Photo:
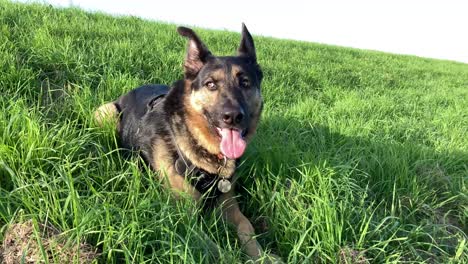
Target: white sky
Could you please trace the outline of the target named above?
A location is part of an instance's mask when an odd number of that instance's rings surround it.
[[[459,61],[468,63],[468,0],[392,0],[366,0],[346,1],[333,0],[307,1],[303,0],[273,1],[238,0],[225,1],[217,0],[192,0],[188,1],[176,0],[157,1],[143,0],[120,1],[114,0],[40,0],[58,6],[76,6],[93,11],[98,10],[111,14],[132,15],[148,19],[215,29],[225,29],[239,32],[244,21],[252,34],[316,42],[351,47]]]

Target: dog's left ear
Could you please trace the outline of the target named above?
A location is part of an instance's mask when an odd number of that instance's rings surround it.
[[[255,63],[256,61],[256,53],[253,39],[247,28],[243,22],[242,24],[242,37],[240,45],[238,49],[238,55],[240,56],[247,57],[251,58]]]
[[[185,27],[178,27],[177,30],[179,34],[189,39],[189,43],[188,45],[186,58],[184,64],[186,77],[193,80],[211,55],[211,53],[200,39],[193,30]]]

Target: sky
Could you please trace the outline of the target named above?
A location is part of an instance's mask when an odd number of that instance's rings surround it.
[[[364,49],[376,50],[400,54],[406,54],[432,58],[445,59],[468,63],[468,0],[462,0],[392,0],[354,0],[322,0],[318,1],[292,0],[271,1],[239,0],[232,1],[210,0],[192,0],[188,1],[176,0],[157,1],[143,0],[120,1],[116,0],[42,0],[36,1],[63,7],[74,6],[90,11],[99,11],[114,15],[132,15],[147,19],[212,29],[223,29],[240,32],[242,22],[245,22],[252,34],[280,38],[300,40]]]

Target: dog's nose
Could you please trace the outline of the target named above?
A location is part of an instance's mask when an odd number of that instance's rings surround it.
[[[225,123],[228,125],[237,125],[241,123],[244,117],[244,114],[242,110],[243,109],[237,110],[230,109],[230,110],[224,112],[222,118],[224,123]]]

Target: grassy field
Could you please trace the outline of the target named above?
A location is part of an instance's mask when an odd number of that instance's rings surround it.
[[[468,263],[468,191],[468,65],[459,63],[254,36],[259,60],[265,75],[262,89],[265,100],[265,111],[256,137],[248,149],[240,171],[242,187],[238,189],[242,209],[255,226],[262,246],[289,263]],[[182,62],[187,41],[177,34],[175,25],[156,23],[131,17],[119,18],[72,9],[56,9],[48,6],[15,4],[0,0],[0,242],[10,224],[33,219],[38,237],[38,223],[49,223],[65,234],[69,244],[86,242],[100,250],[99,263],[241,263],[246,261],[233,229],[222,222],[217,210],[194,213],[189,200],[175,202],[150,171],[142,170],[137,158],[124,159],[117,149],[113,129],[98,129],[93,124],[91,116],[96,107],[141,84],[152,83],[169,84],[182,77]],[[219,55],[230,55],[237,48],[240,37],[238,33],[198,29],[200,35],[212,52]],[[219,253],[211,251],[206,236],[220,246]],[[247,25],[255,36],[255,25]]]

